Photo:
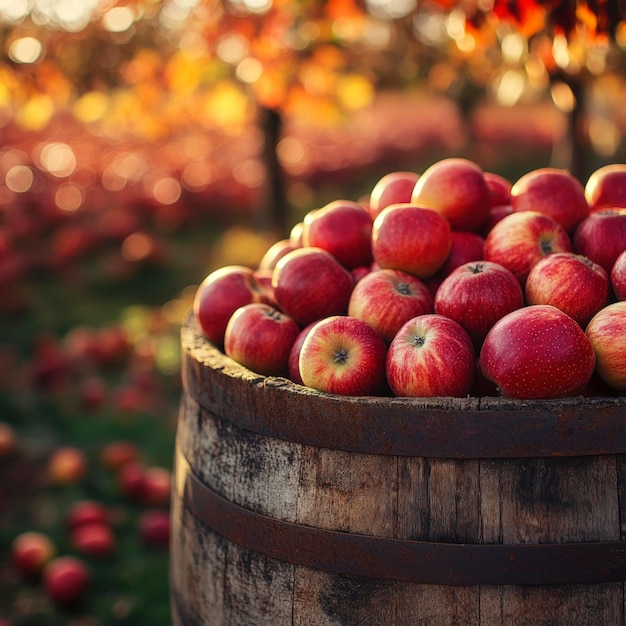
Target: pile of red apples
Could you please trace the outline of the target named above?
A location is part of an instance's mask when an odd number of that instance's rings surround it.
[[[523,399],[544,399],[580,395],[618,395],[626,390],[626,164],[612,164],[597,169],[584,184],[564,169],[540,168],[526,173],[514,183],[464,158],[444,158],[421,173],[394,171],[381,178],[363,201],[337,200],[306,214],[287,237],[271,245],[257,267],[225,266],[210,273],[197,289],[192,312],[206,337],[232,359],[262,376],[281,376],[321,392],[357,396],[461,397],[489,395]]]

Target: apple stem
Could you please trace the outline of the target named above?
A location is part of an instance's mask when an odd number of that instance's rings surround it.
[[[483,272],[484,270],[484,264],[482,263],[476,263],[469,267],[470,271],[474,274],[478,274]]]
[[[335,363],[340,363],[342,364],[346,362],[348,357],[348,354],[346,350],[342,348],[335,355],[334,359],[333,359]]]
[[[544,240],[540,242],[540,248],[544,256],[553,252],[552,244],[550,241]]]
[[[413,336],[411,342],[412,345],[416,347],[420,347],[424,345],[425,341],[424,337],[420,336]]]

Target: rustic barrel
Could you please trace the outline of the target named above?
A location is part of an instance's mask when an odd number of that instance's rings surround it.
[[[262,377],[233,362],[208,342],[190,316],[182,329],[183,391],[177,432],[170,578],[173,622],[177,625],[323,625],[327,624],[408,625],[625,625],[626,542],[622,520],[626,519],[626,397],[571,398],[551,401],[514,401],[491,397],[454,399],[356,398],[319,393],[281,378]]]

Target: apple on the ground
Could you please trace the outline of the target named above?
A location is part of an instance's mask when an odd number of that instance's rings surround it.
[[[524,305],[524,295],[518,279],[505,266],[489,261],[469,262],[457,268],[443,281],[436,294],[434,304],[435,312],[454,320],[466,330],[478,350],[489,330],[500,318]]]
[[[143,475],[143,503],[151,506],[168,505],[170,501],[172,479],[171,472],[168,468],[160,466],[150,466],[145,469]]]
[[[626,391],[626,301],[619,301],[608,305],[596,313],[587,326],[586,333],[595,352],[596,358],[596,370],[600,378],[611,387],[620,391]]]
[[[411,203],[436,210],[448,219],[453,230],[480,231],[487,220],[491,201],[491,192],[481,167],[472,161],[462,158],[451,157],[442,159],[432,164],[420,175],[412,194]]]
[[[287,376],[289,353],[296,338],[300,331],[298,324],[290,317],[270,305],[259,303],[252,303],[239,308],[233,314],[227,325],[224,338],[224,353],[254,372],[267,376]]]
[[[43,581],[45,590],[52,601],[59,606],[68,606],[76,604],[85,594],[91,582],[91,574],[84,561],[80,558],[68,555],[58,557],[48,563],[43,573]]]
[[[71,533],[70,541],[76,551],[86,556],[93,557],[105,557],[110,555],[115,552],[116,546],[116,540],[115,535],[112,529],[108,524],[96,522],[93,522],[76,527]]]
[[[475,380],[476,354],[469,335],[458,323],[444,316],[432,313],[415,317],[404,324],[398,332],[389,347],[386,362],[386,373],[389,386],[395,396],[426,397],[444,396],[463,397],[470,393]]]
[[[480,352],[479,365],[484,376],[496,384],[503,396],[519,399],[547,399],[578,395],[586,387],[594,371],[595,357],[593,347],[580,325],[565,313],[551,305],[529,305],[511,312],[496,322],[485,338]]]
[[[319,321],[311,328],[304,340],[300,353],[299,362],[300,374],[304,385],[317,390],[340,395],[371,396],[379,395],[385,389],[385,361],[387,346],[379,333],[365,322],[349,316],[332,316]]]
[[[81,449],[71,446],[63,446],[53,451],[48,462],[48,475],[51,482],[56,485],[71,485],[77,483],[82,480],[87,471],[88,463],[86,455]]]
[[[595,313],[607,304],[609,295],[609,277],[603,268],[586,257],[573,253],[555,253],[539,261],[530,271],[525,286],[525,295],[527,304],[545,304],[555,306],[570,316],[584,329]]]
[[[424,208],[411,204],[395,204],[384,208],[374,221],[371,244],[374,261],[379,268],[401,270],[423,279],[433,276],[444,264],[450,252],[452,244],[450,223],[442,214],[428,208]]]
[[[410,274],[398,270],[382,269],[371,272],[357,283],[353,289],[348,308],[348,315],[365,321],[377,331],[389,345],[402,325],[410,319],[419,315],[433,312],[433,298],[428,288],[421,280]]]
[[[48,562],[52,560],[56,555],[56,547],[52,540],[48,535],[38,531],[24,531],[17,536],[12,542],[11,547],[11,557],[14,566],[20,574],[28,578],[34,578],[39,576]]]
[[[85,499],[74,502],[70,507],[66,516],[66,524],[71,531],[80,526],[88,524],[97,523],[107,524],[109,521],[109,513],[107,507],[101,502],[94,500]]]
[[[171,523],[169,511],[166,509],[156,508],[152,508],[143,512],[138,521],[138,529],[140,538],[142,542],[146,547],[163,549],[167,549],[169,545],[171,532]]]
[[[485,238],[484,253],[484,260],[495,262],[509,269],[518,279],[523,288],[531,268],[544,257],[555,252],[569,252],[572,248],[571,240],[563,227],[548,215],[534,211],[522,211],[511,213],[496,223]]]

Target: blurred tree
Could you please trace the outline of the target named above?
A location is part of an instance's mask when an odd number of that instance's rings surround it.
[[[58,110],[81,121],[97,134],[115,136],[121,145],[128,135],[170,141],[200,127],[218,126],[235,137],[255,118],[264,132],[266,206],[258,208],[261,219],[269,217],[284,232],[290,221],[278,150],[284,118],[298,118],[321,125],[333,125],[372,102],[377,89],[423,85],[450,94],[468,109],[487,93],[504,106],[550,93],[556,106],[572,120],[568,158],[555,149],[555,163],[568,167],[580,178],[585,178],[592,134],[583,115],[590,88],[599,77],[623,69],[626,44],[626,0],[552,0],[546,3],[533,0],[223,0],[86,0],[79,4],[39,0],[0,4],[0,40],[7,55],[0,63],[0,114],[15,117],[27,129],[42,130]],[[601,143],[598,130],[591,144],[595,147]]]

